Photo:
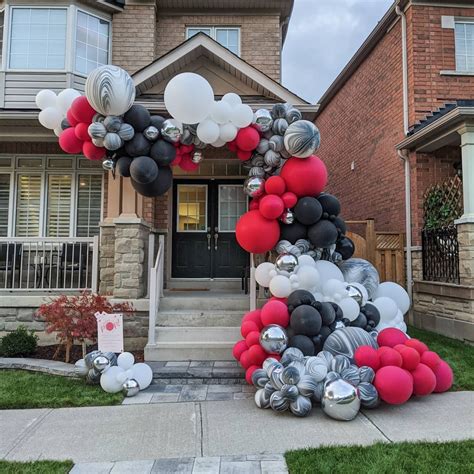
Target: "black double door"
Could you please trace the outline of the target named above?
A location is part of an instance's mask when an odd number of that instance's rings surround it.
[[[248,265],[249,256],[238,244],[235,237],[235,225],[238,219],[247,209],[248,200],[243,192],[242,181],[232,180],[175,180],[173,189],[172,278],[202,278],[206,279],[221,278],[241,278],[245,269]]]

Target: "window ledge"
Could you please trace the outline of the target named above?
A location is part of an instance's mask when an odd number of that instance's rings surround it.
[[[451,76],[474,76],[474,71],[458,71],[446,70],[442,70],[441,72],[440,70],[440,75]]]

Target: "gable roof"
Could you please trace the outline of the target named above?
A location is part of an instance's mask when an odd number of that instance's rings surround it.
[[[277,102],[288,102],[298,107],[305,114],[314,114],[318,106],[312,105],[286,88],[276,81],[203,33],[198,33],[132,75],[137,91],[137,102],[151,108],[157,105],[157,99],[162,101],[162,93],[167,82],[179,72],[196,71],[203,62],[211,65],[210,69],[212,74],[220,71],[224,81],[229,78],[241,85],[244,102],[251,104],[254,99],[261,105],[266,102],[270,104]],[[155,98],[152,104],[147,95],[148,91],[153,91]],[[230,83],[226,92],[234,91]]]

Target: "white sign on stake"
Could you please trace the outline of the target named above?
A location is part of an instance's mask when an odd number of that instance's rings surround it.
[[[97,312],[95,315],[97,320],[98,330],[98,350],[104,352],[111,352],[120,353],[124,351],[123,332],[123,314],[108,314],[103,312],[101,313]]]

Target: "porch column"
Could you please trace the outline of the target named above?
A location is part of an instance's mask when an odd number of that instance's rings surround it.
[[[462,285],[474,286],[474,125],[464,125],[458,132],[461,136],[462,168],[463,194],[464,211],[462,217],[456,221],[458,234],[460,281]]]

